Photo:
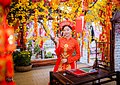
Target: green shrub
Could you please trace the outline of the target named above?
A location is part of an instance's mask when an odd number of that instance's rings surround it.
[[[45,56],[45,58],[53,58],[54,57],[51,52],[48,52]]]
[[[27,51],[20,51],[22,52],[15,51],[13,54],[13,60],[15,65],[18,66],[27,66],[31,64],[31,54],[32,56],[31,52]]]

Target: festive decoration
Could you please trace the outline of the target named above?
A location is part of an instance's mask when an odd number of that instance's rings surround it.
[[[57,9],[59,5],[60,1],[61,0],[51,0],[50,2],[50,6],[55,9]]]
[[[0,0],[0,16],[1,14],[0,19],[0,85],[15,85],[15,83],[12,78],[13,78],[14,74],[13,62],[12,58],[12,54],[11,54],[15,49],[16,45],[15,47],[14,33],[14,29],[8,25],[6,18],[7,13],[9,9],[7,7],[10,5],[11,1],[12,0]]]
[[[4,9],[7,5],[8,7],[11,3],[11,0],[0,0],[0,3],[3,7]]]
[[[3,16],[3,20],[1,26],[0,24],[1,30],[0,28],[2,36],[1,34],[0,37],[1,35],[1,40],[2,40],[0,44],[2,48],[0,49],[1,51],[0,52],[10,52],[14,51],[16,47],[15,44],[14,31],[14,29],[8,25],[8,23],[6,21],[6,16],[5,13]]]
[[[76,24],[75,29],[78,34],[80,32],[81,33],[83,29],[85,23],[84,22],[84,15],[82,13],[80,16],[76,18]]]
[[[46,33],[45,37],[46,36],[49,38],[51,38],[50,34],[50,30],[48,26],[47,27],[47,23],[49,20],[53,20],[52,24],[52,28],[55,34],[53,35],[57,35],[56,34],[59,29],[59,25],[61,29],[63,25],[67,23],[68,24],[72,25],[73,29],[76,30],[77,33],[81,32],[82,42],[83,45],[82,46],[88,47],[86,43],[84,43],[84,37],[86,37],[85,34],[86,31],[83,29],[81,29],[85,27],[80,27],[81,21],[79,17],[82,16],[79,14],[83,14],[84,16],[84,21],[87,22],[94,22],[96,26],[97,26],[101,25],[103,30],[103,35],[100,36],[100,39],[97,39],[97,41],[104,41],[109,42],[110,40],[110,35],[109,33],[112,28],[111,27],[110,18],[112,17],[112,13],[115,9],[119,9],[119,4],[118,0],[32,0],[30,1],[26,0],[22,0],[17,3],[13,2],[11,5],[11,10],[8,16],[8,20],[10,25],[15,27],[16,28],[15,32],[19,32],[21,29],[26,30],[27,30],[25,27],[21,28],[17,26],[25,23],[23,22],[28,23],[32,21],[34,21],[34,33],[36,37],[31,37],[24,43],[27,43],[27,41],[39,38],[37,34],[38,34],[37,28],[38,26],[37,22],[40,20],[43,20],[43,25]],[[41,43],[40,46],[44,43],[45,40],[45,38],[43,42],[42,39],[41,37],[40,40],[35,40],[39,42],[36,43]],[[88,37],[87,38],[89,41],[89,45],[91,42],[91,37]],[[24,38],[26,38],[26,34],[25,36],[26,31],[24,31]],[[76,33],[73,34],[77,35]],[[90,32],[89,35],[90,36]],[[41,40],[42,42],[40,42]],[[98,24],[99,23],[101,24]],[[96,38],[95,39],[96,41]]]
[[[118,0],[110,0],[114,3],[115,7],[116,8],[119,10],[120,10],[120,1]]]

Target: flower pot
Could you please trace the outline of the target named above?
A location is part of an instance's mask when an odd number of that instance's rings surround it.
[[[29,66],[15,66],[15,71],[22,72],[30,71],[32,69],[32,65],[27,65]]]
[[[13,57],[15,66],[14,65],[15,70],[21,72],[30,71],[32,69],[31,60],[31,53],[28,51],[21,51],[19,52],[17,51],[13,53]]]

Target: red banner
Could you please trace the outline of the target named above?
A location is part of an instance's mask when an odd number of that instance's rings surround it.
[[[80,16],[76,18],[76,28],[75,26],[76,33],[82,32],[84,25],[84,15],[82,13]]]

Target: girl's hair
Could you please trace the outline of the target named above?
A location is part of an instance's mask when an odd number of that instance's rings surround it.
[[[72,30],[72,27],[68,25],[65,25],[64,25],[61,30],[65,30],[63,29],[67,26]]]
[[[63,29],[64,30],[65,27],[67,26],[72,30],[72,27],[70,25],[64,25],[61,30],[60,33]],[[72,33],[72,38],[74,36],[73,31]],[[63,36],[63,33],[61,33],[61,36]]]

